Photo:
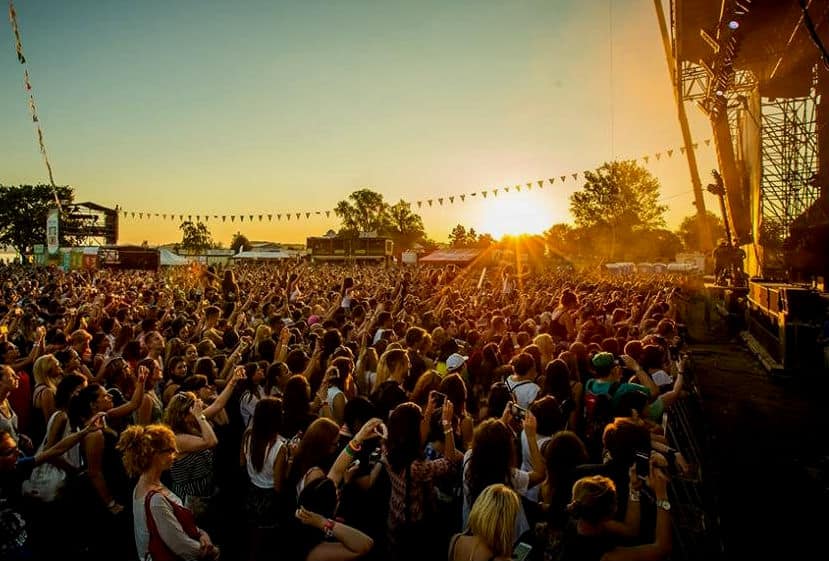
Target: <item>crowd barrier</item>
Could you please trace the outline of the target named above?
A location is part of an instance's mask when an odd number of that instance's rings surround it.
[[[706,492],[705,477],[705,427],[700,396],[694,375],[693,354],[691,362],[685,371],[685,388],[687,395],[676,401],[663,416],[663,427],[670,446],[681,452],[683,456],[693,467],[692,473],[686,476],[676,476],[672,478],[669,490],[672,507],[671,511],[674,529],[674,541],[671,559],[675,561],[688,561],[700,559],[718,560],[722,554],[716,505],[712,504],[714,494]]]

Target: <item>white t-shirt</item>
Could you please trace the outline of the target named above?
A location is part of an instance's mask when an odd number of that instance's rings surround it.
[[[651,377],[656,385],[661,387],[662,386],[672,385],[674,382],[673,378],[663,370],[659,370],[651,374]]]
[[[530,473],[533,469],[530,459],[529,443],[525,432],[521,431],[522,463],[521,470]],[[540,484],[527,490],[525,496],[535,502],[539,501]],[[536,439],[539,449],[548,441],[551,439],[551,436],[544,436],[536,433]]]
[[[536,398],[540,390],[539,386],[533,382],[528,380],[522,381],[516,381],[511,377],[506,380],[507,389],[512,392],[519,406],[525,409],[529,408],[529,406]]]
[[[462,527],[466,530],[472,505],[470,503],[470,491],[467,478],[469,462],[472,454],[472,450],[468,450],[464,455],[463,466],[463,500]],[[509,485],[513,490],[522,495],[526,496],[529,484],[529,473],[515,468],[512,468]],[[528,521],[523,510],[523,506],[521,506],[518,516],[516,517],[514,533],[516,538],[530,529]]]

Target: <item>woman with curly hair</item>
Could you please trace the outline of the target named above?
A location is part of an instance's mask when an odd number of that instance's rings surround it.
[[[182,501],[161,482],[161,474],[170,468],[177,453],[175,434],[165,425],[133,425],[126,429],[120,437],[117,447],[122,454],[125,468],[131,476],[139,476],[134,490],[132,505],[134,520],[134,533],[139,559],[148,559],[152,552],[166,551],[169,555],[188,560],[203,559],[212,560],[219,559],[219,550],[211,541],[207,533],[197,527],[191,512],[182,505]]]

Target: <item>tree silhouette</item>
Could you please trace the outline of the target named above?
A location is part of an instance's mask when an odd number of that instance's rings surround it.
[[[232,249],[235,255],[241,251],[249,251],[252,247],[250,242],[248,238],[243,234],[237,231],[234,235],[230,244],[230,249]]]
[[[341,233],[356,235],[361,232],[375,231],[379,233],[388,229],[389,225],[389,205],[383,201],[383,195],[368,189],[360,189],[350,194],[347,200],[340,201],[334,209],[335,214],[341,219],[342,225]]]
[[[179,247],[198,253],[204,252],[207,249],[213,247],[213,242],[211,234],[207,227],[201,221],[194,223],[191,221],[185,221],[179,227],[182,232],[182,240]]]
[[[70,186],[61,186],[54,189],[48,185],[34,185],[4,186],[0,185],[0,245],[13,246],[19,253],[24,254],[35,244],[46,244],[46,220],[49,209],[56,207],[54,192],[56,192],[61,203],[61,224],[67,224],[67,208],[73,202],[74,192]],[[59,229],[61,245],[74,245],[74,240],[66,237],[63,231]]]

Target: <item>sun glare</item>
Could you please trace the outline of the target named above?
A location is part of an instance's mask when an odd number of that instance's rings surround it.
[[[500,199],[486,208],[480,229],[480,233],[489,233],[497,240],[505,235],[538,234],[548,229],[554,223],[554,218],[543,205],[534,205],[519,197]]]

